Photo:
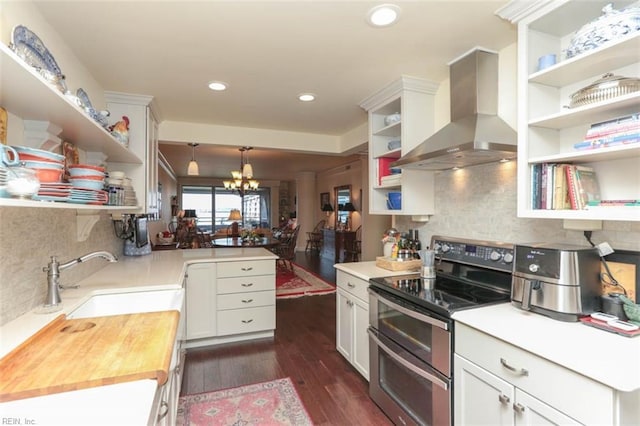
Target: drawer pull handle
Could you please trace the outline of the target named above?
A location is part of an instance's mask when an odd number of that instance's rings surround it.
[[[242,283],[241,286],[246,287],[250,287],[254,284],[252,283]]]
[[[243,303],[249,303],[253,302],[253,299],[250,299],[246,300],[242,300]]]
[[[510,402],[510,398],[507,396],[503,394],[500,394],[498,398],[500,402],[500,403],[504,404],[508,404]]]
[[[242,320],[242,324],[243,323],[247,324],[253,322],[253,319],[248,319],[250,320]]]
[[[249,271],[253,270],[253,267],[242,267],[241,270],[244,271]]]
[[[347,286],[351,288],[355,288],[355,285],[349,282],[348,281]]]
[[[513,410],[520,414],[521,414],[525,411],[525,407],[519,403],[514,403],[513,406]]]
[[[500,358],[500,361],[503,367],[512,372],[518,375],[524,376],[528,376],[529,373],[527,369],[522,368],[518,369],[509,365],[507,361],[504,358]]]

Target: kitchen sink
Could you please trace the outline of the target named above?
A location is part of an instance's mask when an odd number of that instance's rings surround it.
[[[169,310],[182,310],[184,293],[181,288],[180,290],[168,290],[146,291],[123,293],[94,295],[77,308],[67,315],[68,319],[84,318],[106,316],[151,312],[155,312]]]

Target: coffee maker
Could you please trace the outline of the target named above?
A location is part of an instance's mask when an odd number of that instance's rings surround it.
[[[601,310],[600,256],[597,248],[588,248],[559,244],[542,244],[516,245],[514,254],[515,259],[512,277],[511,296],[511,303],[518,308],[542,314],[561,321],[578,321],[580,317]]]

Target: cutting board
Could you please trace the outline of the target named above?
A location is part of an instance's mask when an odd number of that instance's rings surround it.
[[[157,379],[160,386],[167,380],[179,318],[179,311],[156,312],[67,320],[64,314],[60,316],[0,360],[0,402],[26,398],[144,379]]]
[[[387,257],[376,257],[376,266],[385,269],[393,271],[415,271],[419,270],[422,264],[421,260],[413,260],[397,261]]]

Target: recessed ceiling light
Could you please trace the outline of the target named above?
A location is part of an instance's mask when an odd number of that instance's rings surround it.
[[[315,100],[316,96],[312,93],[303,93],[299,95],[298,94],[298,99],[303,102],[310,102]]]
[[[388,26],[396,22],[399,17],[400,13],[400,9],[397,5],[391,4],[383,4],[374,7],[370,9],[367,15],[367,22],[372,25],[376,27],[383,27]]]
[[[218,91],[223,91],[227,89],[227,84],[223,82],[219,81],[213,81],[209,82],[208,86],[211,90]]]

